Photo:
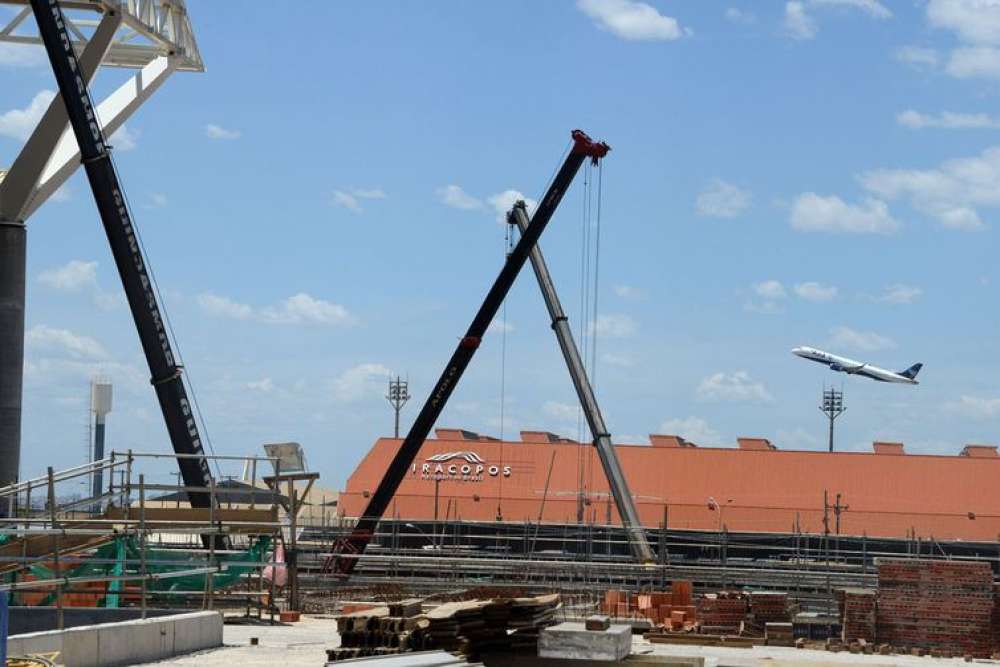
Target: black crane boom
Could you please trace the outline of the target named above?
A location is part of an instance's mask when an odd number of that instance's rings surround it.
[[[572,132],[573,146],[538,207],[529,225],[510,254],[479,309],[394,457],[351,534],[334,548],[333,558],[338,558],[333,565],[337,573],[347,577],[357,564],[357,555],[363,553],[384,513],[418,452],[480,344],[481,340],[561,200],[584,160],[588,158],[595,162],[604,157],[610,149],[606,143],[593,141],[582,131],[576,130]]]
[[[179,458],[178,462],[185,486],[207,488],[211,485],[211,473],[205,458],[197,424],[182,378],[182,367],[177,363],[152,281],[111,156],[68,33],[65,20],[58,0],[31,0],[31,5],[74,133],[79,146],[81,157],[125,293],[151,374],[151,378],[174,451],[179,454],[198,455],[202,458]],[[188,492],[192,507],[207,508],[211,503],[209,492]]]

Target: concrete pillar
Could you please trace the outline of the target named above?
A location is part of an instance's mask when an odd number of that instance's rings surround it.
[[[17,481],[19,472],[24,354],[24,329],[26,258],[26,229],[24,223],[0,221],[0,487]],[[8,516],[10,511],[5,500],[0,500],[0,516]]]

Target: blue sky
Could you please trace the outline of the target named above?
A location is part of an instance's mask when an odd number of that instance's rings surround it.
[[[826,427],[817,408],[823,383],[843,384],[849,412],[838,421],[841,448],[867,450],[874,439],[904,440],[910,452],[957,453],[966,442],[1000,442],[996,239],[1000,190],[1000,2],[833,0],[764,3],[601,0],[490,3],[291,3],[278,12],[271,3],[242,2],[238,26],[228,5],[193,0],[188,4],[208,72],[175,75],[128,123],[116,157],[217,452],[247,455],[267,441],[299,440],[329,487],[339,486],[378,436],[390,434],[392,419],[383,395],[389,372],[408,376],[414,397],[403,416],[407,427],[499,269],[505,240],[497,209],[516,191],[537,199],[576,126],[613,145],[603,172],[596,376],[599,397],[617,442],[677,431],[699,443],[732,446],[737,435],[768,437],[782,448],[822,449]],[[84,458],[88,380],[102,372],[117,385],[108,439],[115,449],[170,450],[87,183],[78,175],[30,220],[23,475],[76,464]],[[525,270],[507,302],[504,435],[531,428],[578,435],[574,396],[532,275]],[[0,49],[0,165],[12,162],[53,78],[44,59]],[[481,349],[438,425],[501,434],[501,339],[498,326]],[[583,195],[580,178],[541,240],[572,322],[579,326]],[[804,343],[895,369],[925,362],[917,388],[831,374],[788,353]],[[97,97],[124,80],[125,72],[105,71],[94,84]]]

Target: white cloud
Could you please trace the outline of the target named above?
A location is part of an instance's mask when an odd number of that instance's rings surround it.
[[[644,290],[633,286],[625,285],[618,285],[613,288],[616,295],[621,298],[629,300],[640,300],[644,298],[645,294]]]
[[[579,9],[591,18],[598,27],[626,40],[675,40],[681,38],[686,32],[675,18],[660,14],[655,8],[645,3],[632,0],[578,0],[577,5]]]
[[[135,150],[140,132],[131,130],[127,125],[123,124],[120,128],[113,133],[109,139],[110,145],[116,150],[120,152]]]
[[[511,333],[515,331],[515,326],[509,322],[505,322],[501,319],[494,319],[487,328],[487,332],[496,334],[507,333]]]
[[[746,311],[760,314],[771,315],[777,314],[783,312],[782,306],[777,301],[765,301],[761,302],[749,301],[744,304],[744,308]]]
[[[362,213],[364,209],[361,205],[359,200],[365,199],[374,200],[387,199],[386,193],[380,189],[361,189],[355,188],[348,191],[342,190],[335,190],[333,194],[333,203],[349,210],[355,213]]]
[[[697,397],[702,400],[714,400],[743,402],[748,401],[770,402],[773,398],[761,382],[753,380],[746,371],[737,371],[732,373],[719,372],[707,377],[701,381],[696,391]]]
[[[0,115],[0,135],[23,141],[27,139],[35,128],[44,113],[55,96],[54,92],[50,90],[42,90],[35,95],[27,106],[22,109],[12,109]]]
[[[356,324],[356,319],[344,307],[338,304],[315,298],[305,293],[298,293],[284,300],[279,306],[265,308],[260,311],[263,321],[286,324],[311,323],[339,326]]]
[[[979,230],[985,227],[978,213],[978,207],[1000,207],[1000,145],[986,149],[978,156],[947,160],[935,169],[877,169],[862,174],[860,179],[864,187],[879,196],[891,200],[906,197],[914,208],[936,219],[945,227],[963,230]]]
[[[899,125],[912,129],[936,128],[947,129],[995,129],[1000,128],[1000,117],[994,117],[984,113],[964,113],[945,111],[935,115],[924,114],[910,109],[897,114],[896,119]]]
[[[127,303],[124,292],[118,290],[110,292],[106,292],[99,287],[97,276],[98,263],[95,261],[87,262],[79,260],[72,260],[63,266],[45,270],[40,273],[38,279],[41,284],[54,289],[65,291],[79,292],[83,291],[89,293],[93,303],[103,310],[110,310]]]
[[[89,337],[76,334],[68,330],[55,328],[40,324],[33,327],[25,333],[25,345],[54,352],[78,359],[100,360],[108,358],[108,354],[99,342]]]
[[[756,22],[756,17],[753,13],[733,7],[730,7],[725,10],[724,16],[729,22],[744,24],[751,24]]]
[[[52,269],[42,271],[39,275],[39,282],[49,287],[60,290],[77,291],[83,289],[97,288],[97,268],[98,264],[96,261],[86,262],[78,260],[72,260],[65,265]]]
[[[149,199],[150,203],[150,207],[155,208],[161,208],[165,207],[168,203],[168,198],[166,194],[160,193],[151,193]]]
[[[818,29],[815,21],[808,15],[802,2],[796,1],[790,1],[785,3],[785,11],[783,25],[785,32],[794,39],[799,40],[808,40],[814,38]]]
[[[877,0],[810,0],[810,5],[818,7],[841,7],[861,10],[868,14],[873,18],[884,19],[891,18],[893,14],[887,7]]]
[[[889,338],[873,332],[862,332],[843,326],[831,329],[831,346],[849,348],[869,352],[896,348],[895,342]]]
[[[881,302],[896,304],[910,304],[914,302],[923,294],[923,290],[918,287],[901,284],[887,286],[882,295],[877,300]]]
[[[462,210],[474,210],[483,208],[484,205],[482,201],[466,193],[460,186],[454,184],[450,184],[441,188],[436,191],[437,196],[442,203],[450,207]]]
[[[775,443],[780,449],[813,449],[820,443],[819,438],[800,427],[793,430],[777,429]]]
[[[962,395],[959,400],[947,404],[946,408],[950,411],[973,417],[984,418],[992,418],[1000,416],[1000,398],[988,398],[966,395]]]
[[[228,129],[215,124],[208,124],[204,126],[205,135],[209,138],[215,140],[234,140],[240,138],[242,134],[241,131],[233,129]]]
[[[244,320],[252,318],[254,314],[253,308],[248,305],[236,302],[228,298],[211,293],[203,293],[197,296],[198,305],[207,312],[214,315]]]
[[[950,55],[946,70],[952,76],[960,78],[1000,78],[1000,11],[1000,4],[994,0],[930,0],[926,10],[928,22],[931,26],[953,31],[960,43]]]
[[[265,393],[271,392],[274,388],[274,384],[271,378],[266,377],[259,380],[247,382],[245,387],[248,389]]]
[[[356,213],[361,213],[363,210],[358,201],[355,197],[345,192],[338,190],[333,193],[334,203]]]
[[[387,198],[387,194],[380,188],[374,188],[366,189],[360,188],[362,189],[353,189],[352,192],[356,197],[363,199],[372,199],[379,200]]]
[[[391,370],[382,364],[374,363],[363,363],[349,369],[340,374],[333,382],[333,395],[336,400],[342,402],[349,402],[365,398],[372,398],[380,396],[385,387],[385,383],[392,375]]]
[[[825,286],[816,282],[805,282],[796,285],[794,288],[795,293],[801,298],[808,301],[817,302],[828,302],[834,300],[838,294],[838,288],[834,286]]]
[[[722,439],[719,433],[714,429],[702,418],[690,416],[686,418],[675,418],[663,422],[658,429],[658,433],[666,435],[676,435],[682,437],[686,440],[701,445],[719,443]]]
[[[349,326],[357,323],[357,319],[343,306],[317,298],[305,293],[299,293],[289,297],[276,305],[257,308],[209,292],[198,295],[197,302],[207,313],[232,319],[257,321],[268,324],[320,324],[334,326]]]
[[[634,335],[637,329],[636,323],[630,316],[621,314],[598,315],[595,325],[591,329],[591,333],[604,338],[626,338]]]
[[[630,355],[618,353],[606,353],[601,355],[601,361],[606,364],[623,368],[629,368],[634,367],[635,363]]]
[[[562,421],[571,422],[575,422],[580,414],[580,409],[578,405],[572,404],[568,404],[552,401],[547,401],[542,405],[542,410],[544,414]]]
[[[928,22],[933,26],[954,31],[962,41],[977,44],[993,44],[1000,43],[1000,3],[995,0],[930,0],[926,10]]]
[[[766,299],[771,300],[784,299],[787,295],[786,290],[780,281],[771,279],[752,285],[753,292],[760,297]]]
[[[894,51],[894,56],[897,61],[908,65],[916,69],[932,69],[936,68],[940,60],[938,52],[934,49],[926,47],[911,46],[902,46]]]
[[[707,217],[728,218],[736,217],[750,206],[752,197],[750,192],[720,179],[715,179],[708,187],[698,194],[696,201],[696,210],[698,215]]]
[[[491,196],[487,198],[488,203],[493,207],[496,214],[497,221],[506,225],[506,216],[515,203],[522,200],[525,202],[529,216],[533,214],[536,208],[537,204],[535,200],[525,196],[519,191],[513,189],[509,189]]]
[[[866,199],[862,205],[849,204],[836,196],[824,197],[812,192],[799,194],[794,203],[790,215],[790,222],[793,228],[800,231],[815,232],[834,232],[892,234],[900,228],[900,223],[892,217],[886,204],[882,201],[871,198]]]
[[[0,44],[0,67],[9,68],[16,68],[37,67],[47,64],[47,58],[43,47],[39,45],[14,44],[8,42],[4,42]]]
[[[979,78],[996,79],[1000,78],[1000,48],[988,46],[961,47],[953,50],[945,71],[957,78]]]

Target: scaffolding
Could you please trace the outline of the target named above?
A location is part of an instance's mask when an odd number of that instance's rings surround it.
[[[288,567],[281,555],[294,552],[297,529],[296,518],[303,505],[296,482],[318,476],[306,473],[282,474],[277,458],[112,452],[109,457],[59,472],[49,468],[44,476],[0,488],[0,499],[15,508],[9,520],[0,529],[0,591],[10,591],[14,603],[57,607],[57,625],[62,629],[64,606],[138,607],[143,619],[149,606],[242,609],[261,620],[267,612],[272,622],[280,606],[295,608],[297,581],[294,567]],[[165,482],[181,457],[201,457],[213,463],[251,471],[248,485],[212,481],[208,487],[191,487]],[[185,501],[188,493],[208,493],[212,502],[205,508],[192,507]],[[104,488],[81,487],[80,480],[90,480],[100,473],[106,482]],[[202,540],[205,535],[229,537],[229,549],[217,548],[218,539]],[[257,475],[261,462],[274,470],[273,474]],[[88,488],[87,497],[80,497],[79,488]],[[288,497],[278,492],[285,485]]]

